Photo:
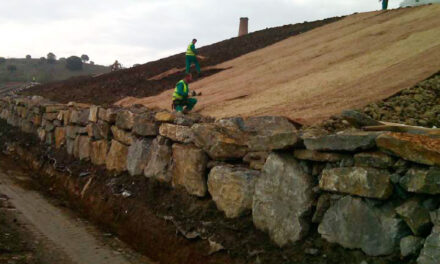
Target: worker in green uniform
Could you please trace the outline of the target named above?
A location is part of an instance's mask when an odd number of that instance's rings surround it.
[[[195,47],[195,45],[197,41],[197,39],[193,39],[191,43],[188,46],[186,53],[186,73],[190,73],[190,69],[192,64],[194,63],[196,68],[197,73],[200,75],[201,69],[200,71],[200,66],[198,61],[197,56],[198,53]]]
[[[388,0],[379,0],[379,2],[382,2],[382,10],[387,10],[388,6]]]
[[[193,109],[197,102],[197,98],[190,98],[189,95],[189,86],[188,84],[192,81],[192,77],[191,73],[187,73],[184,78],[184,79],[179,81],[176,85],[173,95],[173,107],[177,112],[181,112],[186,113]],[[193,90],[193,95],[197,94]]]

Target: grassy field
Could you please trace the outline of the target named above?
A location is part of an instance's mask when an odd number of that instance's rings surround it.
[[[12,58],[10,59],[6,59],[5,63],[0,64],[0,85],[13,82],[31,82],[35,76],[35,82],[44,83],[68,79],[71,77],[83,75],[95,75],[109,72],[110,71],[109,67],[98,65],[93,65],[86,63],[83,64],[83,70],[73,71],[66,68],[66,64],[65,60],[58,60],[51,64],[46,61],[40,61],[40,59],[16,59]],[[17,69],[12,72],[7,70],[9,65],[14,65]]]

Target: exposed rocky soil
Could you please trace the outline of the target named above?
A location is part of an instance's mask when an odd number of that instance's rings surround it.
[[[440,127],[440,74],[437,74],[432,77],[422,82],[411,88],[402,91],[394,96],[382,101],[368,105],[362,110],[367,114],[374,119],[384,121],[401,123],[409,125],[415,125],[429,127]]]
[[[110,104],[128,96],[143,97],[155,95],[165,90],[172,88],[175,84],[182,76],[183,72],[177,72],[166,77],[160,80],[147,80],[150,78],[174,68],[181,68],[185,66],[184,53],[173,55],[173,56],[144,64],[140,66],[95,77],[76,77],[66,81],[48,84],[32,88],[26,91],[26,94],[33,95],[40,95],[52,100],[62,103],[66,103],[70,101],[78,101],[86,103],[101,104]],[[265,47],[292,36],[297,35],[315,28],[336,21],[342,18],[337,17],[313,22],[307,22],[262,30],[241,37],[237,37],[207,46],[199,48],[200,53],[208,58],[201,63],[202,67],[211,66],[233,59],[242,55]],[[215,73],[219,70],[208,70],[203,73],[205,77]]]

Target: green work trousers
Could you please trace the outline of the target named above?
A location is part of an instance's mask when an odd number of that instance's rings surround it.
[[[188,111],[192,110],[195,105],[196,105],[197,101],[197,99],[195,98],[186,98],[188,99],[180,100],[176,100],[173,102],[176,110],[178,112],[182,112],[184,109],[185,106],[185,110]]]
[[[382,0],[382,10],[387,10],[388,4],[388,0]]]
[[[196,68],[197,73],[199,73],[201,72],[199,63],[196,56],[188,56],[187,54],[186,59],[186,73],[190,73],[190,69],[192,64],[194,63]]]

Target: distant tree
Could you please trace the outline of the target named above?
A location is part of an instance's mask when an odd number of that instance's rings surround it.
[[[17,69],[18,68],[14,65],[8,65],[7,68],[7,70],[11,73],[15,72]]]
[[[32,58],[31,55],[26,55],[26,59],[29,60]]]
[[[142,64],[134,64],[133,67],[137,67],[141,65]]]
[[[90,65],[95,65],[94,61],[90,61]]]
[[[89,61],[89,56],[85,54],[81,55],[81,59],[85,64],[85,62]]]
[[[4,57],[0,57],[0,64],[4,64],[6,61],[6,60]]]
[[[46,58],[44,57],[40,57],[38,63],[40,64],[42,64],[46,63]]]
[[[70,56],[72,57],[68,57],[66,61],[66,68],[73,71],[77,71],[82,69],[83,65],[83,63],[80,57],[76,56]]]
[[[61,59],[60,57],[58,61],[61,62],[65,63],[66,62],[66,58],[65,57],[61,57]]]
[[[56,59],[56,55],[54,53],[50,52],[47,54],[47,62],[52,64],[55,63]]]

